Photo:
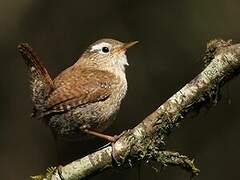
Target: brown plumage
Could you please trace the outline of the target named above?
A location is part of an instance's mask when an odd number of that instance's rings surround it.
[[[100,101],[103,101],[108,98],[111,94],[116,83],[118,83],[117,78],[114,74],[106,71],[92,69],[76,68],[72,67],[66,70],[58,76],[54,81],[55,89],[49,96],[47,100],[47,107],[50,109],[54,109],[56,112],[69,110],[73,108],[78,106],[82,106],[88,103],[92,103]],[[112,81],[116,78],[116,82]]]
[[[96,135],[94,131],[101,132],[111,123],[114,118],[116,113],[120,107],[121,101],[125,95],[127,90],[127,83],[125,75],[125,65],[127,65],[127,60],[125,54],[125,50],[137,42],[123,44],[125,43],[110,39],[102,39],[94,43],[87,49],[76,63],[62,72],[53,81],[47,71],[41,63],[40,60],[29,45],[25,43],[18,46],[18,48],[24,59],[30,73],[32,88],[32,97],[34,108],[34,116],[44,120],[53,131],[56,136],[71,139],[82,139],[85,133],[90,131],[94,133],[89,133]]]
[[[35,113],[35,109],[37,109],[41,111],[45,109],[45,100],[53,88],[53,82],[50,76],[45,68],[42,64],[39,57],[36,54],[32,48],[26,43],[23,43],[18,46],[18,49],[25,61],[29,75],[31,79],[32,99],[34,106],[33,116]]]

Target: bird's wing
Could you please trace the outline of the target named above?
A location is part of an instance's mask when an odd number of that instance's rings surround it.
[[[116,78],[114,74],[105,71],[86,69],[82,69],[71,67],[64,71],[54,80],[54,84],[56,88],[50,95],[47,100],[47,110],[55,112],[62,112],[67,111],[75,107],[80,106],[87,105],[87,104],[106,100],[110,96],[112,91],[114,87],[113,83]]]

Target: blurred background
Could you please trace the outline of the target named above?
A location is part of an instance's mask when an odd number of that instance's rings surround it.
[[[16,48],[20,42],[29,42],[37,51],[52,76],[56,76],[61,71],[74,63],[89,44],[100,38],[108,37],[124,41],[139,40],[139,44],[128,51],[129,66],[127,70],[127,77],[129,85],[128,93],[123,103],[117,121],[106,131],[110,134],[117,134],[126,129],[132,128],[200,72],[204,68],[201,59],[208,41],[215,38],[231,39],[235,42],[240,42],[240,26],[239,22],[240,12],[240,0],[209,0],[196,1],[188,0],[174,1],[160,0],[138,1],[117,0],[67,1],[51,1],[43,0],[39,1],[23,0],[13,1],[1,0],[0,5],[0,52],[1,68],[0,92],[1,96],[0,111],[0,158],[1,180],[28,180],[30,175],[34,175],[44,172],[47,167],[61,164],[65,164],[92,152],[106,142],[96,139],[85,143],[73,142],[67,142],[55,143],[50,131],[41,122],[30,120],[31,106],[29,84],[25,66]],[[197,114],[184,119],[179,128],[175,129],[168,139],[167,146],[169,150],[178,151],[195,159],[197,167],[201,170],[200,176],[194,179],[212,180],[239,179],[240,143],[240,123],[239,119],[240,85],[239,77],[234,79],[222,89],[222,99],[217,105],[209,109],[203,109]],[[148,180],[152,179],[185,180],[190,178],[189,174],[177,167],[170,167],[156,173],[154,167],[158,168],[161,166],[151,163],[142,163],[141,165],[128,169],[107,171],[91,179],[135,179]]]

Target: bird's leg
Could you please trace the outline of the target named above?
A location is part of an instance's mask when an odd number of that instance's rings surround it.
[[[86,129],[85,128],[84,132],[91,135],[104,139],[112,143],[116,142],[119,138],[120,136],[117,135],[113,136],[108,135],[104,134],[94,131]]]

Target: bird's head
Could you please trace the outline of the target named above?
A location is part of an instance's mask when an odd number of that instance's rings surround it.
[[[78,61],[77,64],[80,64],[84,66],[89,66],[95,68],[106,70],[111,70],[115,71],[116,70],[120,70],[124,71],[125,70],[125,66],[128,65],[126,54],[127,49],[136,44],[138,42],[136,41],[135,41],[127,43],[123,43],[119,41],[112,39],[102,39],[97,41],[90,45],[86,51],[83,54]]]

